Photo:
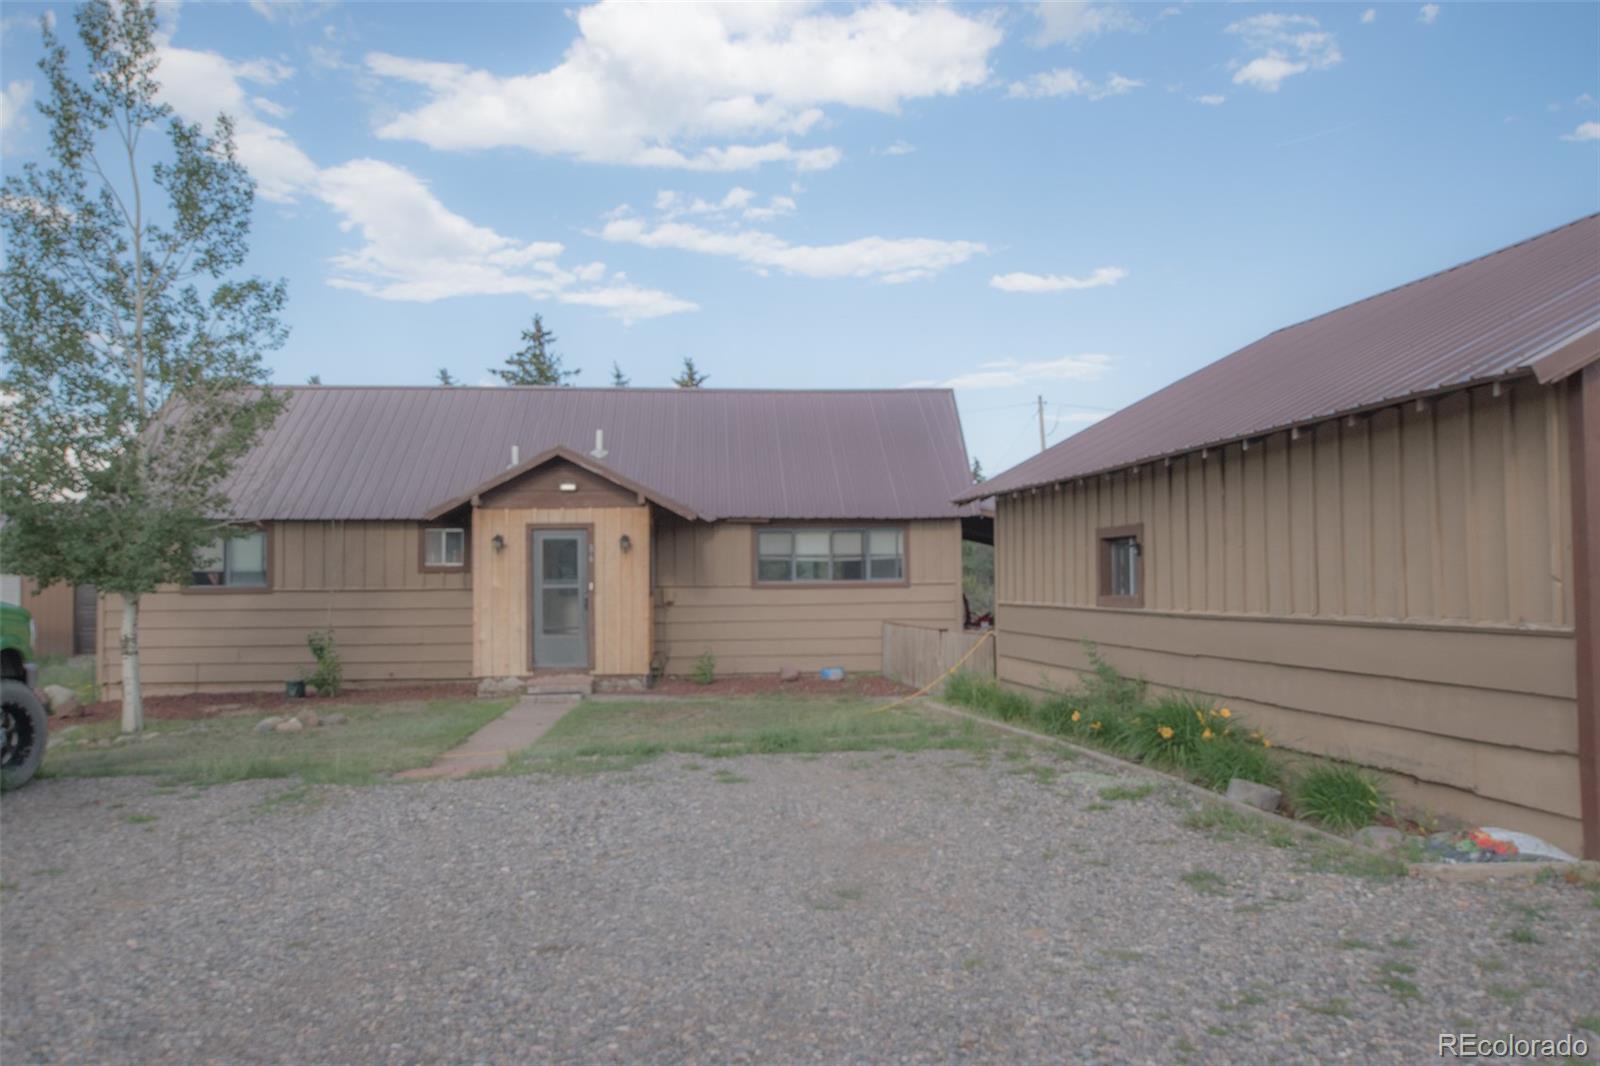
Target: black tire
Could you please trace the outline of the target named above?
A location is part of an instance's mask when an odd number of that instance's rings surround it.
[[[22,680],[5,679],[3,683],[3,746],[0,750],[0,787],[7,789],[19,788],[31,780],[42,762],[48,739],[47,715],[37,696]]]

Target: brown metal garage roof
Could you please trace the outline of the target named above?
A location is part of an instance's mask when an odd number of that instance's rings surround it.
[[[969,500],[1080,477],[1463,386],[1532,373],[1541,381],[1556,380],[1600,354],[1600,214],[1590,216],[1501,250],[1278,331],[1162,389],[958,497]]]
[[[588,456],[603,430],[606,469],[652,492],[680,503],[702,518],[859,519],[958,518],[978,511],[949,502],[970,484],[969,465],[954,397],[950,390],[812,391],[615,388],[330,387],[286,387],[288,408],[224,486],[238,520],[300,520],[419,519],[441,502],[468,492],[510,467],[513,445],[524,462],[558,446]]]

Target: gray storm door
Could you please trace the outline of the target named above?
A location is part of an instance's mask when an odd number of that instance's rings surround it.
[[[589,664],[589,593],[588,533],[582,530],[534,530],[532,549],[533,664],[535,668],[587,668]]]

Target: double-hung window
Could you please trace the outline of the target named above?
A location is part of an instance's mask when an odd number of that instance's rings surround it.
[[[758,583],[879,582],[900,582],[905,580],[905,534],[900,527],[831,528],[821,527],[802,527],[790,529],[762,529],[757,532],[756,579]]]
[[[219,538],[201,551],[191,576],[192,585],[196,587],[263,588],[268,587],[267,560],[267,536],[265,531],[257,529],[232,536]]]

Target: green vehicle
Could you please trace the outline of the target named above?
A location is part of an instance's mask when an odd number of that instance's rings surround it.
[[[47,711],[34,689],[39,673],[33,648],[38,632],[30,613],[21,607],[0,603],[0,686],[3,690],[3,746],[0,750],[0,785],[7,789],[19,787],[31,780],[42,761],[48,738]]]

